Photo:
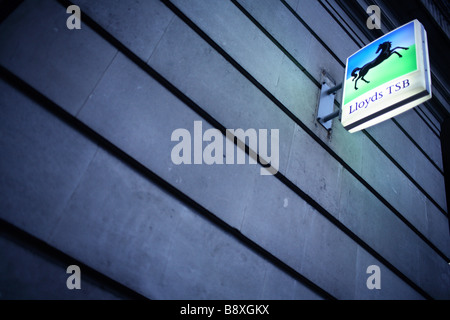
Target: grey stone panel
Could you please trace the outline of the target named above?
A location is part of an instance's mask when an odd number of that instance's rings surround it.
[[[19,244],[13,239],[1,236],[0,239],[0,271],[0,299],[5,300],[118,300],[124,298],[109,291],[94,279],[92,279],[81,267],[81,290],[74,289],[69,290],[65,284],[70,274],[65,273],[69,265],[65,265],[42,254]]]
[[[426,105],[422,105],[418,107],[417,113],[421,115],[424,120],[424,121],[428,123],[433,130],[438,133],[440,132],[441,128],[439,121],[436,119],[432,112],[428,109],[430,107]]]
[[[81,259],[101,272],[110,274],[114,278],[120,279],[123,283],[151,298],[161,298],[167,291],[162,280],[164,276],[170,277],[170,272],[166,274],[173,244],[180,237],[178,226],[183,215],[193,213],[152,184],[106,153],[102,150],[97,155],[73,197],[52,237],[51,242],[66,249],[69,254]],[[178,286],[169,283],[165,285],[177,287],[182,291],[181,282]],[[181,268],[178,272],[185,275],[185,271]],[[187,275],[186,282],[190,281],[191,277]],[[191,268],[187,263],[183,269]],[[188,227],[188,223],[183,226]]]
[[[142,59],[147,61],[161,38],[174,15],[160,0],[131,1],[115,0],[99,0],[95,1],[83,0],[72,1],[81,7],[82,13],[86,14],[91,17],[104,28]]]
[[[387,201],[400,211],[415,227],[424,232],[427,228],[427,224],[425,210],[426,200],[421,197],[421,192],[414,188],[412,188],[412,184],[404,175],[385,169],[390,165],[390,160],[379,156],[380,151],[373,149],[368,149],[363,153],[362,158],[365,165],[363,167],[363,171],[368,179],[378,179],[376,187],[383,188],[385,197]],[[379,157],[378,162],[375,166],[373,163],[373,159]]]
[[[244,165],[229,165],[185,164],[177,165],[172,162],[171,155],[172,149],[179,143],[170,139],[175,129],[185,129],[190,132],[193,146],[194,126],[194,121],[202,121],[203,132],[212,127],[198,115],[191,110],[182,102],[122,55],[118,55],[93,94],[80,114],[80,118],[86,123],[115,144],[179,189],[194,198],[199,198],[203,200],[203,205],[214,213],[221,212],[225,221],[234,227],[239,226],[242,219],[242,212],[246,202],[246,195],[252,188],[252,176],[259,173],[259,165],[250,165],[247,158]]]
[[[279,272],[277,268],[272,265],[268,265],[266,269],[264,286],[260,296],[264,300],[322,300],[323,298],[304,285],[300,282],[293,279],[284,274],[277,276]]]
[[[356,256],[357,244],[329,222],[292,191],[288,190],[278,181],[274,181],[271,185],[265,184],[257,184],[249,200],[253,205],[246,208],[242,229],[243,233],[247,234],[261,245],[278,256],[289,265],[339,299],[354,299],[353,290],[355,278],[355,261],[352,257]]]
[[[350,188],[341,192],[341,199],[342,205],[339,219],[352,230],[359,226],[358,231],[361,238],[397,268],[434,298],[443,299],[448,299],[449,294],[447,282],[449,271],[447,262],[440,257],[426,244],[410,231],[408,227],[397,218],[393,216],[391,212],[374,197],[369,197],[350,174],[342,174],[342,184]],[[422,271],[420,267],[425,268],[425,266],[431,270],[439,270],[440,277],[430,277],[428,282],[421,282]],[[431,240],[438,241],[444,252],[448,254],[448,239],[436,237]]]
[[[444,177],[430,161],[421,153],[419,149],[411,145],[410,141],[397,126],[392,126],[392,122],[384,122],[367,129],[367,132],[378,141],[383,141],[383,147],[400,165],[405,171],[409,173],[416,182],[429,194],[432,199],[436,201],[439,206],[445,210],[447,209],[446,200]],[[428,134],[428,138],[432,139],[432,134]],[[434,134],[432,140],[436,141]],[[436,144],[437,150],[441,150]],[[416,123],[420,121],[417,119]]]
[[[358,246],[357,253],[357,268],[356,266],[357,274],[356,273],[355,297],[359,300],[423,300],[424,298],[409,286],[407,286],[402,282],[398,280],[400,279],[386,267],[375,259],[362,248]],[[367,279],[374,273],[368,272],[368,266],[378,266],[380,269],[380,289],[372,288],[374,289],[369,289],[367,285]]]
[[[439,168],[443,169],[442,158],[441,145],[439,140],[433,133],[429,127],[425,125],[419,126],[415,124],[419,123],[423,121],[416,112],[412,110],[399,115],[395,118],[398,122],[412,137],[420,146]]]
[[[286,275],[268,262],[191,210],[109,154],[46,112],[39,106],[30,102],[8,86],[2,83],[2,110],[6,111],[2,119],[2,148],[7,156],[2,157],[2,218],[16,225],[67,254],[127,286],[152,298],[172,299],[233,298],[253,299],[264,297],[263,290],[267,281],[275,297],[281,288],[273,285],[279,277],[286,282]],[[20,281],[12,291],[3,291],[4,296],[18,298],[52,298],[83,299],[114,298],[108,292],[104,293],[82,280],[83,296],[70,295],[65,287],[67,276],[64,270],[48,264],[16,247],[2,242],[3,282],[9,284]],[[291,281],[296,293],[292,298],[304,299],[317,298],[316,294],[299,284]],[[27,264],[33,260],[33,272],[19,279],[17,272],[10,272],[11,266],[24,263],[23,269]],[[38,289],[55,274],[51,284]],[[266,267],[270,270],[270,277],[265,276]],[[11,137],[15,137],[16,141],[7,141]]]
[[[341,208],[340,190],[347,190],[347,186],[341,184],[343,167],[309,136],[301,129],[301,128],[297,127],[294,134],[290,156],[290,160],[289,165],[286,171],[286,176],[290,178],[299,188],[305,192],[335,217],[339,219],[339,212]]]
[[[60,218],[60,212],[66,205],[79,182],[80,177],[88,166],[96,151],[97,147],[80,134],[67,127],[65,123],[57,119],[39,106],[16,91],[2,81],[0,85],[0,105],[3,113],[0,119],[0,145],[2,152],[0,159],[0,216],[7,221],[25,230],[39,238],[45,239],[54,227]]]
[[[242,5],[282,46],[316,79],[320,82],[322,73],[326,72],[337,84],[341,82],[343,77],[343,68],[324,47],[310,32],[280,1],[268,0],[257,1],[251,0],[242,0],[237,2]],[[340,102],[340,91],[335,99]]]
[[[303,263],[301,266],[301,272],[309,277],[316,279],[316,283],[332,291],[338,299],[355,299],[353,287],[356,285],[356,252],[358,245],[344,233],[326,220],[323,216],[313,212],[311,223],[311,228],[307,231],[308,235],[303,256]],[[315,261],[321,261],[316,264]]]
[[[154,68],[179,89],[186,94],[196,103],[228,129],[268,129],[278,129],[280,137],[279,149],[280,157],[280,169],[286,167],[294,125],[291,120],[281,113],[265,96],[243,77],[227,62],[182,22],[178,19],[175,19],[150,60],[150,65]]]
[[[449,237],[450,231],[448,222],[448,218],[438,211],[434,205],[427,201],[426,206],[426,214],[428,230],[429,239],[434,243],[442,243],[443,245],[441,248],[444,248],[444,244],[445,245],[450,245],[450,241]],[[447,253],[446,249],[444,252]]]
[[[293,181],[321,204],[332,213],[351,230],[356,233],[359,237],[399,269],[413,279],[418,279],[414,264],[417,263],[415,246],[431,249],[421,240],[383,204],[366,190],[348,171],[344,169],[327,154],[308,136],[301,130],[296,130],[293,141],[294,145],[302,147],[292,149],[290,165],[286,176],[295,177]],[[423,207],[412,211],[422,215],[417,217],[416,224],[423,223],[423,228],[433,243],[445,253],[449,255],[447,231],[436,223],[432,227],[428,227],[425,204],[423,202]],[[436,256],[431,259],[427,255],[428,262],[439,266],[446,263]],[[440,223],[445,223],[443,215],[435,212],[434,220],[440,218]],[[315,172],[314,177],[309,176],[307,172]],[[321,184],[316,184],[311,181],[321,181]]]
[[[289,5],[291,7],[295,10],[297,8],[299,1],[300,0],[286,0],[286,1]]]
[[[419,277],[418,284],[433,295],[436,299],[445,300],[449,300],[450,296],[449,292],[450,284],[450,267],[447,262],[437,263],[429,263],[429,261],[437,260],[435,255],[427,250],[423,247],[418,247],[418,259],[417,268]]]
[[[0,64],[4,66],[58,104],[63,105],[72,115],[77,113],[114,57],[117,51],[98,35],[82,23],[81,29],[69,30],[66,26],[66,20],[70,15],[66,13],[66,9],[55,1],[38,0],[40,1],[26,1],[16,9],[13,13],[0,27]]]
[[[332,18],[320,4],[318,1],[310,0],[300,0],[296,10],[299,15],[314,31],[333,51],[340,59],[341,61],[345,61],[350,55],[359,50],[359,47],[355,44],[338,24]],[[319,20],[318,17],[322,17]]]
[[[385,199],[404,215],[413,225],[442,251],[448,256],[449,250],[447,238],[448,232],[436,224],[431,224],[427,216],[427,208],[437,215],[434,220],[444,222],[446,218],[442,213],[438,211],[437,207],[428,200],[417,188],[413,188],[412,182],[398,171],[394,171],[384,170],[390,165],[390,160],[380,157],[376,165],[370,165],[377,156],[380,151],[375,149],[367,150],[363,153],[363,162],[367,165],[363,167],[364,174],[369,180],[377,177],[377,184],[372,187],[377,189],[384,188]]]
[[[286,280],[286,276],[281,270],[272,270],[273,266],[250,249],[203,217],[168,194],[158,186],[147,180],[107,153],[100,149],[80,183],[51,238],[51,243],[66,250],[70,255],[82,259],[103,273],[107,274],[148,297],[156,299],[255,299],[262,298],[263,289],[268,281],[275,281],[279,278]],[[308,299],[316,295],[305,288],[299,298]],[[272,286],[274,296],[278,295],[282,288]],[[271,278],[267,279],[266,272],[267,267],[271,269]]]
[[[260,245],[273,253],[282,260],[293,268],[299,271],[303,261],[303,254],[308,234],[307,230],[312,228],[311,222],[313,213],[309,205],[295,193],[287,188],[277,179],[272,179],[266,183],[260,183],[256,184],[252,192],[248,197],[249,204],[246,208],[241,228],[242,232],[247,235]]]
[[[333,16],[342,24],[347,32],[354,38],[354,42],[358,45],[364,45],[365,43],[369,43],[367,36],[361,32],[358,27],[346,13],[337,3],[336,0],[328,0],[326,3],[322,2],[325,6],[327,8],[331,11]]]
[[[282,63],[286,58],[282,52],[236,7],[231,2],[217,1],[206,2],[200,1],[191,2],[189,6],[184,1],[172,1],[203,30],[234,59],[248,71],[254,78],[275,95],[274,88],[280,88],[279,94],[284,88],[280,82],[286,75],[286,71],[292,72],[297,66]],[[311,121],[314,119],[318,89],[299,69],[295,76],[290,76],[291,85],[287,87],[284,98],[280,99],[299,119]],[[292,97],[298,98],[295,100],[286,100]],[[214,18],[221,15],[220,19]]]

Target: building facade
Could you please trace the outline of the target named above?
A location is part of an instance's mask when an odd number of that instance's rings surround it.
[[[4,8],[0,29],[0,147],[0,225],[0,299],[295,299],[450,299],[450,243],[445,178],[450,168],[446,167],[444,125],[449,116],[448,67],[445,51],[449,46],[445,1],[413,1],[389,3],[385,1],[293,0],[252,0],[92,1],[36,0],[1,3]],[[342,82],[347,57],[380,36],[417,17],[428,32],[434,98],[394,118],[356,133],[347,132],[336,117],[328,131],[316,120],[321,84],[336,85]],[[381,29],[369,29],[367,6],[375,4],[381,9]],[[69,265],[79,266],[81,290],[69,289],[72,280]],[[338,91],[334,99],[334,110],[340,109],[342,92]]]

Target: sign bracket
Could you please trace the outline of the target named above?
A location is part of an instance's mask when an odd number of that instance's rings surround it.
[[[332,120],[340,115],[340,109],[333,111],[334,107],[334,99],[336,94],[342,87],[343,83],[341,83],[332,87],[328,86],[327,82],[323,82],[322,85],[320,94],[319,99],[319,103],[317,115],[317,121],[329,131],[331,130],[332,124]]]

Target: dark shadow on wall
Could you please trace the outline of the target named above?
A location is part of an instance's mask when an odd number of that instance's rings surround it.
[[[447,211],[448,213],[448,209],[450,201],[450,118],[446,118],[441,125],[441,147],[443,160],[444,174],[446,193]],[[449,220],[449,235],[450,233],[450,218]]]
[[[0,0],[0,24],[23,2],[23,0]]]
[[[62,252],[52,246],[12,225],[0,218],[0,300],[7,300],[127,300],[146,300],[147,298],[134,291]],[[66,279],[71,275],[66,273],[66,268],[71,265],[77,265],[81,271],[81,290],[69,290],[66,286]]]

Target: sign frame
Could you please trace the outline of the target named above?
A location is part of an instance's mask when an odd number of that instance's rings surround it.
[[[341,122],[345,129],[352,133],[369,127],[396,116],[432,98],[431,83],[431,78],[427,40],[427,36],[424,26],[417,20],[413,20],[380,37],[347,58],[343,84]],[[403,42],[410,46],[402,46]]]

